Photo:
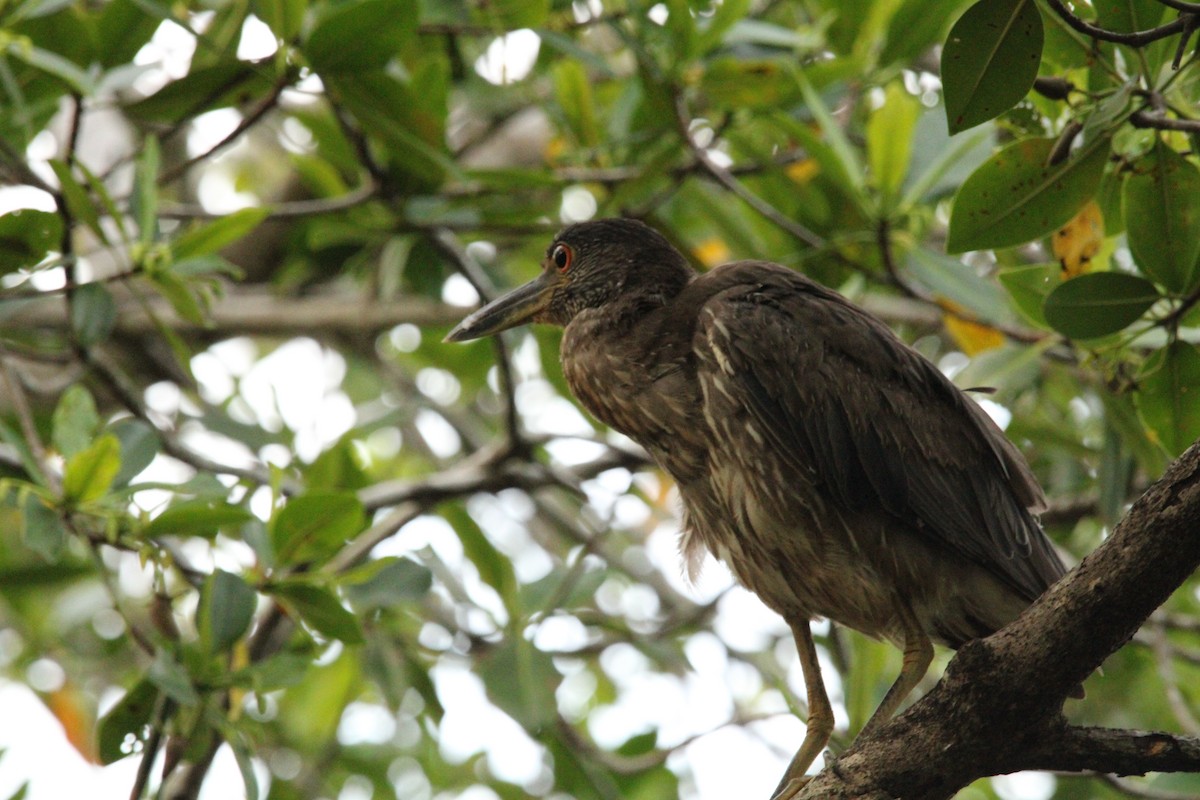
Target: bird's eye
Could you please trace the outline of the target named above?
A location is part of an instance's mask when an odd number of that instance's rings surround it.
[[[557,269],[561,272],[565,272],[571,265],[573,258],[573,251],[566,245],[560,244],[555,246],[551,254],[551,258]]]

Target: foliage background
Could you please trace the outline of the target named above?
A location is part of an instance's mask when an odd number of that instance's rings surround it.
[[[0,427],[4,525],[0,526],[0,670],[36,691],[80,754],[102,763],[139,758],[133,796],[195,797],[222,747],[237,759],[248,797],[697,797],[707,770],[765,797],[802,734],[789,709],[801,684],[788,632],[713,564],[697,588],[682,582],[675,559],[676,502],[668,482],[636,449],[575,410],[556,366],[558,331],[537,329],[463,347],[440,342],[470,302],[531,277],[552,232],[565,221],[624,213],[650,221],[704,268],[734,258],[768,258],[802,270],[872,309],[965,387],[995,386],[985,401],[1029,457],[1053,501],[1044,521],[1053,539],[1077,559],[1100,541],[1124,508],[1199,432],[1200,181],[1193,6],[1173,0],[1024,1],[890,0],[630,4],[451,0],[226,0],[203,2],[29,0],[0,7]],[[1200,595],[1187,584],[1068,709],[1081,722],[1199,732]],[[839,710],[838,746],[862,725],[899,668],[897,652],[828,626],[819,638]],[[1140,779],[1058,777],[1036,785],[1053,797],[1196,796],[1194,775]],[[962,797],[997,797],[997,782],[981,780]],[[365,739],[352,720],[375,720]]]

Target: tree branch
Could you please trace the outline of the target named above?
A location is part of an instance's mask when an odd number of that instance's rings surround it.
[[[1142,46],[1184,31],[1188,25],[1187,18],[1183,15],[1169,23],[1148,30],[1125,33],[1111,31],[1094,25],[1073,14],[1061,0],[1046,0],[1049,6],[1072,28],[1079,32],[1097,39],[1132,46]]]
[[[1137,500],[1111,537],[1008,627],[985,639],[967,643],[950,664],[942,680],[925,698],[868,737],[861,737],[845,754],[806,786],[802,798],[946,798],[976,778],[1026,769],[1100,770],[1139,775],[1149,771],[1200,771],[1200,740],[1163,733],[1069,727],[1062,715],[1064,699],[1110,655],[1130,639],[1144,622],[1200,564],[1200,540],[1194,525],[1200,514],[1200,446],[1198,442],[1167,468],[1167,473]]]

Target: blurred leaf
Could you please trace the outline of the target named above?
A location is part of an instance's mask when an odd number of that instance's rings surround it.
[[[1136,163],[1133,174],[1125,181],[1122,199],[1129,246],[1136,264],[1143,273],[1168,289],[1181,294],[1192,291],[1199,277],[1197,267],[1200,262],[1200,169],[1160,141],[1154,151]]]
[[[523,638],[510,636],[492,650],[479,662],[478,673],[494,703],[528,730],[533,731],[554,724],[558,715],[554,698],[561,676],[554,667],[550,655],[535,648]]]
[[[1043,329],[1050,328],[1043,309],[1046,298],[1061,282],[1061,267],[1056,264],[1033,264],[1003,269],[996,275],[999,281],[1009,293],[1016,307],[1030,322]]]
[[[291,498],[270,523],[271,540],[279,564],[288,565],[313,562],[322,563],[339,550],[352,537],[361,531],[365,523],[365,512],[361,503],[354,494],[347,492],[332,492],[322,491],[307,493]]]
[[[1109,149],[1108,142],[1103,140],[1088,142],[1072,157],[1052,166],[1046,163],[1055,145],[1055,139],[1019,140],[997,153],[972,174],[959,189],[952,208],[946,250],[953,253],[1019,245],[1052,232],[1070,220],[1086,202],[1094,196],[1101,180]]]
[[[144,678],[137,683],[102,717],[97,726],[98,751],[101,764],[111,764],[133,753],[131,741],[140,741],[144,736],[144,728],[150,722],[158,697],[158,690],[148,678]]]
[[[288,740],[308,752],[315,752],[335,741],[338,726],[347,704],[363,690],[358,650],[346,648],[331,663],[311,664],[301,682],[283,693],[279,701],[279,722]]]
[[[717,6],[700,33],[698,45],[698,50],[702,53],[708,52],[720,44],[727,34],[737,23],[742,22],[750,8],[750,0],[725,0]]]
[[[943,316],[943,323],[948,333],[962,352],[968,356],[973,357],[987,351],[1003,346],[1006,340],[1003,334],[994,328],[968,319],[964,319],[955,312],[962,311],[961,307],[951,301],[942,301],[938,303],[948,310]]]
[[[345,609],[331,591],[311,584],[294,582],[277,584],[266,588],[289,606],[310,626],[325,637],[338,640],[351,645],[362,644],[364,640],[362,630],[355,616]]]
[[[64,500],[69,504],[85,503],[98,499],[107,493],[120,467],[120,442],[113,434],[104,434],[98,438],[89,446],[68,459],[63,477],[62,488]]]
[[[248,235],[268,217],[270,212],[270,208],[246,208],[223,216],[208,222],[203,222],[192,227],[176,238],[172,244],[172,251],[176,259],[181,261],[195,257],[212,254]]]
[[[198,536],[206,538],[213,538],[221,529],[240,525],[254,518],[245,508],[209,498],[196,498],[175,502],[155,517],[146,528],[146,534],[151,537],[164,536]]]
[[[428,568],[410,559],[391,557],[373,561],[344,575],[340,582],[352,606],[361,614],[371,610],[391,608],[405,602],[422,598],[427,594],[432,584],[432,574]]]
[[[1082,339],[1096,338],[1120,331],[1141,317],[1160,297],[1153,284],[1135,275],[1111,272],[1099,272],[1086,274],[1063,283],[1050,292],[1044,304],[1045,317],[1053,328],[1069,338]]]
[[[49,562],[57,562],[67,541],[67,534],[62,520],[56,511],[48,507],[42,499],[35,494],[31,493],[25,497],[22,520],[22,532],[25,545]]]
[[[250,748],[241,732],[237,729],[229,728],[224,736],[233,754],[243,781],[246,800],[259,800],[259,785]]]
[[[31,267],[44,259],[49,251],[59,247],[63,231],[62,221],[57,214],[29,209],[19,209],[0,216],[0,274],[5,274],[26,267]]]
[[[257,594],[240,576],[217,568],[209,575],[201,589],[196,615],[196,622],[201,641],[209,653],[217,653],[228,649],[246,633],[252,621],[257,602]]]
[[[949,300],[985,321],[1000,322],[1006,321],[1010,314],[1003,291],[991,281],[980,276],[977,271],[956,258],[946,256],[924,247],[918,247],[910,252],[905,263],[906,269],[924,286],[940,297]]]
[[[147,467],[159,452],[161,443],[157,432],[147,423],[139,419],[130,417],[118,420],[111,425],[109,429],[120,441],[120,469],[113,482],[118,487],[126,485]]]
[[[159,27],[169,13],[165,8],[161,10],[152,3],[143,3],[138,0],[110,0],[103,5],[95,25],[95,53],[102,66],[109,68],[131,61]]]
[[[1072,278],[1091,270],[1091,260],[1099,250],[1104,238],[1104,220],[1097,202],[1093,200],[1086,203],[1077,214],[1053,235],[1051,245],[1053,254],[1060,262],[1064,278]]]
[[[100,420],[92,394],[81,384],[73,384],[66,389],[60,397],[52,418],[52,443],[61,456],[68,458],[85,449],[91,442],[100,424]]]
[[[885,199],[885,204],[889,207],[898,193],[907,173],[912,151],[912,137],[921,109],[919,101],[907,92],[901,81],[894,81],[886,88],[883,106],[874,111],[866,125],[867,148],[873,181]]]
[[[88,73],[68,59],[50,50],[44,49],[27,42],[13,42],[8,44],[4,54],[14,59],[21,61],[58,79],[74,94],[85,97],[90,96],[95,90],[95,85]]]
[[[68,741],[82,758],[90,764],[99,764],[96,746],[94,718],[86,694],[77,686],[68,680],[63,686],[46,694],[43,699],[47,707],[61,726]]]
[[[495,28],[500,32],[524,28],[535,28],[541,26],[546,20],[551,5],[550,0],[489,0],[489,2],[470,5],[474,16]]]
[[[112,295],[102,283],[92,282],[78,287],[71,294],[70,305],[71,325],[76,339],[81,347],[91,347],[105,341],[111,333],[116,321],[117,307]]]
[[[454,506],[444,512],[447,521],[451,523],[463,546],[465,555],[478,570],[483,581],[495,589],[513,617],[519,616],[516,612],[518,601],[518,582],[511,561],[494,546],[481,529],[468,514]]]
[[[1200,437],[1200,349],[1195,345],[1177,340],[1153,356],[1146,364],[1138,381],[1138,388],[1135,396],[1138,410],[1146,426],[1171,457],[1177,456]]]
[[[265,23],[281,42],[290,42],[300,32],[308,2],[304,0],[252,0],[252,9],[255,15]]]
[[[168,650],[159,647],[155,658],[147,674],[147,678],[168,697],[181,705],[188,706],[196,705],[200,702],[200,698],[187,671]]]
[[[194,68],[185,76],[167,84],[152,95],[124,107],[125,113],[136,120],[169,124],[174,124],[208,111],[238,105],[260,99],[274,89],[275,77],[264,67],[241,61],[223,61],[206,67]]]
[[[555,97],[565,117],[569,127],[579,143],[587,147],[594,147],[600,141],[600,132],[597,124],[595,108],[596,103],[592,93],[590,83],[582,65],[572,60],[563,60],[554,65],[553,72]]]
[[[936,44],[940,44],[944,33],[961,8],[968,4],[971,0],[903,0],[891,17],[886,42],[879,58],[880,64],[892,64],[917,58]]]
[[[83,221],[95,234],[102,243],[108,244],[108,239],[100,223],[98,211],[83,187],[72,175],[70,166],[61,160],[51,159],[49,164],[59,181],[60,187],[70,213],[75,219]]]
[[[131,210],[138,225],[139,241],[146,246],[157,238],[158,230],[158,195],[157,182],[160,165],[160,153],[158,139],[150,135],[144,142],[141,154],[136,163],[134,179],[134,190],[131,200]]]
[[[942,78],[949,132],[956,133],[993,118],[1015,105],[1028,93],[1038,73],[1044,36],[1041,17],[1034,0],[982,0],[970,8],[952,27],[942,54]]]
[[[404,44],[414,35],[417,16],[417,3],[413,0],[349,0],[340,4],[323,6],[329,10],[316,24],[302,47],[314,70],[322,75],[382,68],[388,61],[397,56]]]

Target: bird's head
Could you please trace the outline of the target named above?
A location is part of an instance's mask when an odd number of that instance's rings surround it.
[[[491,302],[468,316],[446,336],[446,341],[460,342],[484,337],[529,322],[541,322],[565,326],[583,309],[601,308],[619,299],[645,300],[648,304],[661,303],[677,294],[695,274],[684,258],[661,234],[640,222],[626,219],[605,219],[570,225],[561,231],[547,248],[540,276]]]

